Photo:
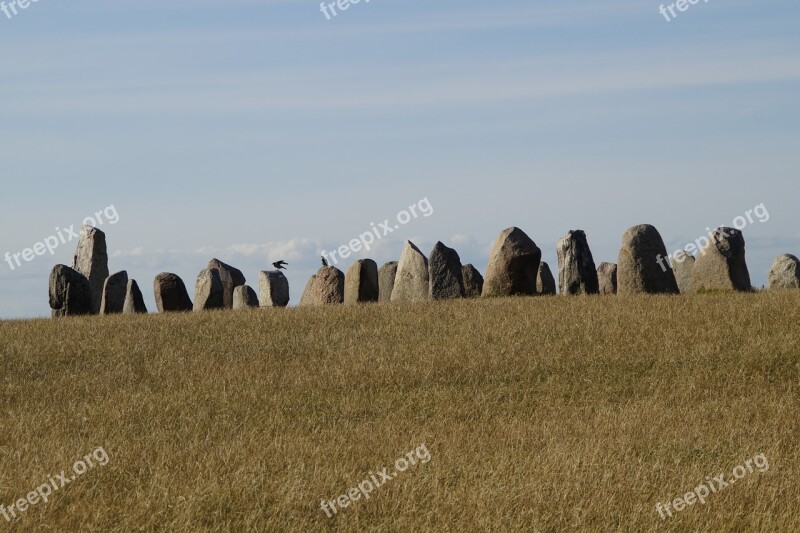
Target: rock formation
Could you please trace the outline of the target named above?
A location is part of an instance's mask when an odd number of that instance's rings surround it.
[[[496,296],[531,295],[536,294],[536,280],[541,259],[541,251],[532,240],[520,228],[512,227],[501,232],[492,250],[486,272],[483,291],[483,297]]]

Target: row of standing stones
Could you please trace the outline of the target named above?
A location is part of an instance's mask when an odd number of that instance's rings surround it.
[[[299,305],[314,306],[385,301],[420,301],[516,295],[556,295],[556,281],[547,263],[541,261],[541,251],[530,237],[517,227],[502,231],[492,249],[485,277],[471,264],[462,265],[457,252],[438,241],[427,258],[410,240],[406,242],[399,261],[386,263],[380,269],[372,259],[356,260],[345,274],[335,267],[324,266],[308,280]],[[679,254],[666,265],[667,252],[659,232],[651,225],[637,225],[624,234],[617,264],[603,262],[596,268],[584,231],[571,231],[557,242],[558,284],[561,294],[671,294],[713,291],[753,291],[745,258],[745,242],[740,230],[719,227],[697,258],[688,254]],[[109,276],[105,234],[96,228],[83,226],[72,267],[56,264],[51,273],[49,283],[49,301],[53,317],[92,314],[147,313],[138,284],[123,271]],[[180,277],[170,273],[159,274],[154,281],[155,300],[159,312],[199,311],[213,309],[241,309],[257,307],[286,307],[289,301],[289,280],[279,271],[262,271],[259,275],[259,293],[249,286],[241,271],[213,258],[196,279],[194,303]],[[775,260],[769,273],[769,289],[800,289],[800,259],[786,253]]]

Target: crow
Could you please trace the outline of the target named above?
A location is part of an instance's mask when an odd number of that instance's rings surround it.
[[[272,263],[272,264],[277,270],[281,270],[286,268],[282,265],[287,265],[289,264],[282,260]]]
[[[327,267],[329,266],[327,260],[323,257],[321,258],[323,267]]]

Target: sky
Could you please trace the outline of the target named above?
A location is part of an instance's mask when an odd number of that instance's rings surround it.
[[[37,1],[9,18],[0,11],[0,149],[2,254],[20,253],[103,210],[116,215],[96,226],[107,234],[110,272],[124,270],[140,284],[149,310],[155,311],[152,282],[160,271],[180,274],[192,292],[196,276],[214,256],[241,269],[252,287],[274,260],[287,260],[292,305],[298,302],[308,277],[320,266],[320,251],[337,249],[387,219],[398,228],[336,266],[346,271],[353,259],[397,260],[407,238],[427,254],[439,239],[484,273],[493,242],[504,227],[519,226],[535,241],[555,273],[557,240],[571,229],[585,230],[596,263],[616,262],[623,232],[635,224],[654,224],[671,252],[757,207],[769,216],[755,217],[743,229],[753,285],[765,284],[771,261],[782,253],[800,254],[800,179],[800,4],[795,0],[703,0],[670,18],[661,13],[661,0],[509,0],[502,2],[363,0],[327,19],[316,0]],[[48,275],[54,264],[71,264],[77,240],[67,241],[19,265],[0,262],[0,319],[49,316]],[[432,212],[397,225],[397,215],[426,198]]]

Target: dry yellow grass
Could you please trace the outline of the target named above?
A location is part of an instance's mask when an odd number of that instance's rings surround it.
[[[0,322],[0,502],[7,506],[100,445],[111,458],[8,524],[0,515],[0,528],[57,530],[416,531],[499,531],[800,530],[800,291],[791,292],[685,297],[520,298],[421,304],[67,319]],[[414,467],[330,519],[321,511],[320,500],[334,498],[424,442],[433,460]],[[654,505],[683,495],[713,474],[726,472],[763,451],[770,470],[752,475],[661,522]]]

